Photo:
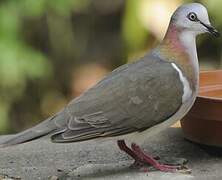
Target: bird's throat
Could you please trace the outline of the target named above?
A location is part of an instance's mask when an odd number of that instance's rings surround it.
[[[165,54],[164,55],[169,57],[169,59],[170,59],[176,63],[180,64],[182,60],[184,63],[188,63],[194,61],[198,61],[197,57],[196,44],[196,35],[193,33],[189,31],[183,30],[178,29],[175,25],[170,25],[166,34],[164,38],[159,47],[161,52]]]

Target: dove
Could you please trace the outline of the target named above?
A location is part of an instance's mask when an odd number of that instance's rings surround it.
[[[183,117],[191,108],[197,96],[199,83],[199,67],[196,46],[196,36],[207,32],[217,37],[219,33],[210,23],[207,10],[202,4],[196,3],[190,3],[179,6],[172,15],[168,28],[164,37],[157,47],[135,62],[123,65],[111,72],[95,85],[74,99],[69,103],[59,112],[32,128],[28,129],[13,136],[0,144],[0,147],[6,147],[27,142],[50,134],[52,142],[59,143],[74,143],[88,140],[99,139],[107,140],[112,139],[117,140],[117,146],[135,160],[135,163],[144,164],[149,164],[158,170],[163,171],[176,171],[178,167],[159,163],[156,159],[144,152],[140,146],[140,143],[171,125]]]

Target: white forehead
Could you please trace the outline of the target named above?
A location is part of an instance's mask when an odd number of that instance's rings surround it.
[[[190,4],[185,4],[181,6],[178,8],[177,9],[174,13],[172,17],[172,19],[176,20],[176,21],[181,19],[181,20],[185,18],[190,12],[193,12],[197,14],[198,19],[204,22],[208,23],[209,21],[208,13],[206,7],[199,3],[188,3]]]

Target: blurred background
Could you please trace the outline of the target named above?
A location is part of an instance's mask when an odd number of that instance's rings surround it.
[[[143,55],[157,44],[162,39],[167,27],[171,14],[181,3],[188,2],[200,2],[207,6],[212,23],[222,32],[222,0],[202,0],[198,1],[176,0],[59,0],[2,0],[0,3],[0,133],[13,133],[24,129],[30,127],[61,109],[66,103],[90,87],[115,68],[123,64],[134,60]],[[198,48],[199,58],[202,70],[211,69],[218,69],[222,68],[221,46],[222,38],[213,38],[208,35],[198,37]]]

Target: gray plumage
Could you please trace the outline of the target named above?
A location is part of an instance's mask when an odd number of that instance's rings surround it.
[[[160,123],[166,120],[174,114],[182,106],[183,85],[180,80],[178,71],[175,70],[170,62],[164,61],[151,53],[133,63],[124,65],[118,68],[109,74],[93,87],[85,92],[80,96],[71,101],[65,108],[54,116],[34,127],[16,135],[2,144],[1,145],[2,147],[26,142],[48,134],[53,133],[52,138],[52,142],[74,142],[87,140],[102,137],[109,137],[122,135],[138,131],[143,131]]]

